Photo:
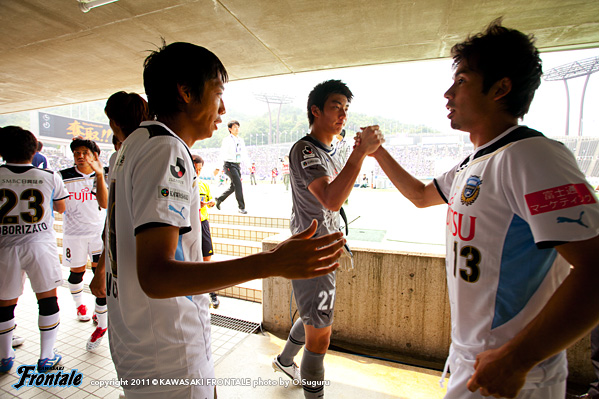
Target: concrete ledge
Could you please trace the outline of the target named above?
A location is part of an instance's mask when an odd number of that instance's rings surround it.
[[[430,367],[442,368],[449,349],[451,324],[449,303],[446,283],[444,255],[438,253],[428,254],[416,249],[416,253],[395,250],[384,244],[378,244],[374,250],[372,243],[349,243],[355,258],[355,269],[349,272],[338,271],[335,318],[333,329],[332,344],[344,347],[362,348],[376,354],[385,353],[387,358],[414,359],[415,364],[425,364]],[[290,309],[291,281],[281,278],[263,279],[263,324],[265,329],[279,335],[286,335],[291,327],[290,315],[297,309],[293,300]],[[568,351],[570,382],[586,384],[594,380],[590,357],[590,345],[588,335]],[[262,241],[263,250],[270,250],[289,235],[277,235]],[[366,244],[369,248],[357,244]]]

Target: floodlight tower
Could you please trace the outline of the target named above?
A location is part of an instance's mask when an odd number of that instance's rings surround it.
[[[546,81],[554,81],[563,80],[565,86],[567,98],[567,107],[566,128],[565,135],[569,136],[570,98],[568,84],[568,80],[579,77],[586,76],[585,82],[583,88],[581,99],[578,136],[582,136],[583,126],[583,111],[585,94],[589,79],[592,73],[599,71],[599,56],[577,61],[554,68],[550,70],[543,76]]]
[[[278,95],[259,93],[261,94],[254,94],[255,98],[262,102],[266,102],[268,107],[269,117],[269,123],[268,144],[271,145],[272,129],[272,124],[271,109],[270,104],[278,104],[279,108],[277,116],[276,135],[275,139],[275,143],[280,143],[279,121],[281,108],[283,104],[287,104],[293,102],[293,97],[288,96],[284,95]]]

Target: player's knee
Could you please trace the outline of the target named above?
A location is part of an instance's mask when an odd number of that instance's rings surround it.
[[[44,298],[38,300],[38,304],[39,314],[42,316],[47,316],[52,315],[59,312],[59,308],[56,296]]]
[[[0,322],[5,322],[14,319],[14,311],[16,307],[16,303],[15,305],[11,305],[3,307],[0,307]]]
[[[68,282],[72,284],[78,284],[82,282],[83,281],[83,277],[85,273],[86,272],[75,272],[71,271],[68,280]]]

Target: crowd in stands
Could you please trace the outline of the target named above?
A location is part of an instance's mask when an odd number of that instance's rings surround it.
[[[473,151],[473,146],[469,143],[463,145],[453,143],[449,144],[413,145],[386,145],[387,149],[400,164],[410,173],[422,179],[431,179],[452,165],[462,160]],[[257,146],[248,146],[247,150],[250,161],[256,163],[256,180],[270,182],[273,168],[281,169],[281,159],[288,154],[291,147],[291,143]],[[599,138],[583,137],[566,137],[560,139],[575,155],[582,170],[589,178],[599,178],[599,161],[593,164],[594,156],[599,145]],[[207,149],[192,149],[193,153],[201,155],[205,161],[202,178],[219,180],[219,174],[214,174],[215,169],[222,169],[222,165],[219,148],[211,148]],[[47,157],[50,169],[55,171],[69,167],[73,165],[72,153],[64,156],[44,147],[42,153]],[[100,158],[106,166],[112,151],[102,151]],[[375,162],[374,173],[374,178],[383,177],[384,173]],[[242,175],[249,177],[249,168],[251,164],[242,163]]]

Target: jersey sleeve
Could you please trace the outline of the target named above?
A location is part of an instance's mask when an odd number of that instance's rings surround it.
[[[330,174],[325,167],[324,162],[327,162],[320,155],[320,154],[312,143],[305,141],[300,141],[292,149],[290,156],[290,166],[294,164],[294,170],[297,170],[298,172],[295,178],[299,179],[304,186],[307,187],[316,179],[325,176],[329,176]]]
[[[599,234],[599,203],[591,187],[580,170],[572,153],[562,143],[544,138],[524,140],[515,144],[503,155],[505,159],[502,164],[500,179],[504,188],[504,194],[514,213],[529,223],[536,245],[543,248],[567,242],[579,241],[592,238]]]
[[[54,190],[53,197],[52,199],[56,201],[68,198],[70,194],[69,193],[61,176],[58,172],[54,172],[53,174],[54,184],[55,189]]]
[[[151,139],[142,151],[143,155],[136,163],[131,175],[132,196],[131,205],[134,229],[136,234],[148,227],[167,225],[178,227],[183,233],[191,229],[190,218],[191,195],[198,195],[192,181],[195,175],[191,159],[185,147],[173,137],[164,136]],[[193,216],[197,217],[197,212]]]
[[[434,178],[433,182],[443,200],[447,203],[450,195],[451,186],[452,186],[455,175],[458,168],[458,164],[455,167],[441,175],[435,178]]]

